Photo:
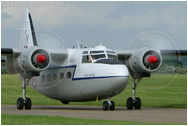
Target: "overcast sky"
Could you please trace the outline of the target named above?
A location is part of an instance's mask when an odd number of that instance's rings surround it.
[[[127,1],[115,2],[66,2],[16,2],[1,2],[1,47],[14,47],[19,41],[19,35],[20,31],[15,28],[21,28],[21,21],[22,21],[25,8],[29,9],[31,13],[36,33],[38,43],[43,44],[44,42],[51,43],[50,45],[58,45],[59,43],[54,41],[60,41],[59,36],[64,40],[66,47],[76,46],[78,41],[82,46],[93,47],[99,45],[100,43],[109,48],[116,49],[139,48],[146,46],[162,49],[187,49],[187,1],[181,2],[180,1],[174,2],[155,1],[149,2],[129,2]]]

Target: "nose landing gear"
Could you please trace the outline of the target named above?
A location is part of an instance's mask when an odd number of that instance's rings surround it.
[[[108,101],[104,101],[103,104],[103,110],[105,111],[109,110],[114,111],[115,109],[115,102],[110,100],[110,98],[108,98]]]

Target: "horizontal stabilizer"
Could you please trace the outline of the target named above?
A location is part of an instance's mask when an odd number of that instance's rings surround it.
[[[8,54],[13,54],[13,49],[11,48],[2,48],[1,51],[2,56],[3,54],[7,55]]]

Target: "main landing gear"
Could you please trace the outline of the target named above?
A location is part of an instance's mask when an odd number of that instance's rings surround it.
[[[20,75],[19,74],[20,79],[22,82],[22,88],[23,98],[21,98],[21,97],[17,99],[17,109],[19,110],[23,110],[23,109],[25,105],[25,109],[30,110],[32,105],[31,99],[30,98],[26,98],[26,85],[28,85],[28,80],[25,79],[27,78],[25,78]]]
[[[138,82],[135,82],[135,78],[132,77],[132,90],[133,98],[131,97],[130,96],[127,100],[127,109],[131,110],[132,108],[133,110],[133,106],[135,109],[141,109],[141,99],[138,97],[135,98],[136,88],[137,85],[141,79],[138,80]]]
[[[104,101],[103,104],[103,110],[105,111],[109,110],[114,111],[115,109],[115,102],[110,100],[110,98],[108,98],[108,101]]]

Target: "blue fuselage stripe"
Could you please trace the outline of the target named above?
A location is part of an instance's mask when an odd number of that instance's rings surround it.
[[[123,77],[129,77],[129,75],[125,75],[115,76],[105,76],[91,77],[84,77],[74,78],[75,73],[77,65],[73,65],[71,66],[65,66],[55,67],[49,68],[46,70],[59,69],[70,68],[74,68],[73,76],[72,79],[73,81],[78,80],[83,80],[96,79],[108,78],[112,78]]]
[[[94,79],[99,79],[106,78],[110,78],[123,77],[130,77],[128,76],[100,76],[98,77],[83,77],[77,78],[73,78],[73,80],[81,80]]]

